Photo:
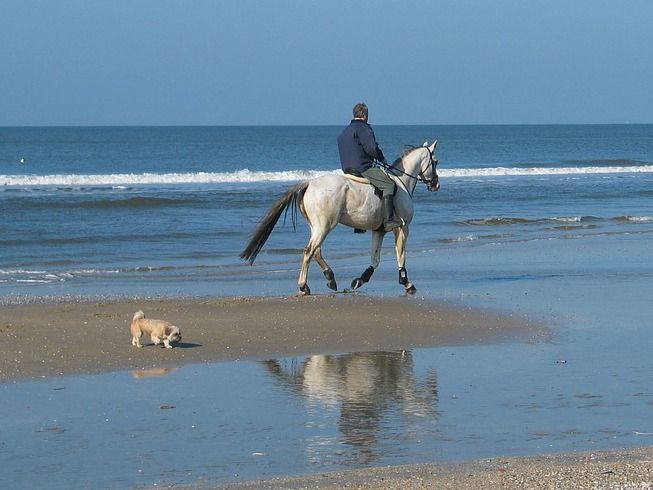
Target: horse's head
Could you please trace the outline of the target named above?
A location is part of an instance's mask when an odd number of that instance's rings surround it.
[[[410,189],[405,189],[412,195],[416,182],[420,181],[424,183],[429,191],[436,191],[440,189],[439,179],[436,168],[438,161],[435,155],[435,151],[437,144],[437,140],[430,145],[426,141],[422,146],[410,147],[404,152],[404,155],[398,158],[390,169],[395,176],[399,176],[404,179],[415,179],[411,185]]]
[[[440,187],[439,178],[437,172],[437,168],[438,161],[435,152],[437,144],[437,140],[430,145],[426,142],[421,146],[429,152],[423,159],[420,167],[419,180],[426,184],[428,191],[437,191]]]

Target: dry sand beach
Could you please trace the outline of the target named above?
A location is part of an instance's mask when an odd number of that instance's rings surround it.
[[[0,380],[4,383],[59,375],[97,373],[114,370],[144,371],[170,368],[187,363],[205,363],[241,359],[256,359],[316,353],[378,350],[513,341],[546,341],[551,333],[546,328],[522,318],[423,302],[418,298],[377,299],[354,296],[316,296],[308,298],[269,298],[122,300],[95,302],[62,302],[47,304],[12,304],[2,306],[0,325]],[[497,458],[465,464],[394,466],[234,484],[234,488],[618,488],[653,488],[653,449],[644,449],[527,458]],[[142,308],[148,317],[165,319],[182,327],[183,341],[176,349],[164,349],[150,344],[139,350],[130,345],[129,324],[134,311]]]

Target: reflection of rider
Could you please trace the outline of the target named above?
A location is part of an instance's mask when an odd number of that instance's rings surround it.
[[[380,168],[372,166],[375,160],[388,164],[376,140],[373,130],[368,123],[368,109],[365,103],[357,103],[353,109],[353,118],[351,122],[338,137],[338,146],[342,168],[345,173],[363,176],[382,192],[383,212],[384,221],[383,225],[385,231],[390,231],[395,228],[403,225],[403,221],[393,216],[394,212],[393,198],[395,190],[395,183]]]

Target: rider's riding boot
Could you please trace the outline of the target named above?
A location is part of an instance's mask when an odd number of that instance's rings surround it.
[[[404,225],[404,222],[401,218],[394,216],[394,211],[393,196],[384,196],[382,201],[383,207],[383,215],[384,219],[383,226],[385,231],[388,232],[396,228]]]

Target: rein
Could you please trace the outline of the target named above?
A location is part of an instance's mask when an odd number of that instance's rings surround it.
[[[410,174],[398,168],[393,165],[389,165],[378,162],[376,163],[387,172],[391,172],[394,176],[397,173],[407,176],[425,184],[425,185],[429,185],[431,182],[424,177],[424,171],[422,167],[417,175]],[[428,146],[423,147],[415,147],[414,149],[424,148],[428,151],[429,155],[429,164],[432,166],[434,175],[437,175],[434,168],[435,164],[438,162],[434,161],[433,153]],[[404,181],[399,180],[399,181],[406,191],[412,198],[414,191],[410,192],[407,187],[403,182]]]

